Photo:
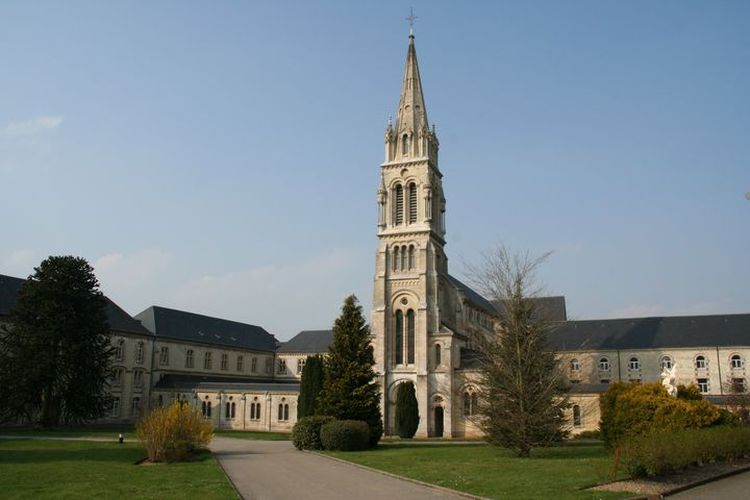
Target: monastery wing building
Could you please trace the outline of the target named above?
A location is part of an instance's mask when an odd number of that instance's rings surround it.
[[[472,338],[495,334],[494,322],[503,312],[502,304],[492,303],[447,272],[444,179],[438,164],[439,140],[429,123],[416,54],[414,35],[410,33],[396,121],[387,125],[384,138],[385,152],[377,194],[378,217],[377,222],[378,248],[376,254],[371,324],[386,435],[395,433],[395,403],[398,384],[409,381],[415,384],[420,416],[417,437],[479,437],[476,402],[480,390],[476,351],[472,350]],[[102,422],[134,422],[149,409],[177,400],[193,405],[218,428],[264,431],[290,431],[296,421],[299,380],[308,355],[325,354],[332,341],[332,330],[307,330],[283,344],[262,327],[153,305],[133,318],[107,298],[106,309],[114,352],[114,372],[109,384],[115,403]],[[747,390],[746,362],[750,353],[750,314],[567,321],[565,297],[540,297],[537,309],[558,326],[550,336],[550,344],[571,384],[571,406],[567,418],[572,433],[599,428],[598,397],[612,381],[659,381],[661,370],[675,367],[677,384],[696,384],[708,400],[723,406],[732,390]],[[0,324],[8,322],[24,280],[0,274]]]

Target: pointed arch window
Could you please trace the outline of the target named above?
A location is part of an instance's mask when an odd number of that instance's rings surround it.
[[[412,182],[408,187],[409,209],[409,223],[413,224],[417,222],[417,188],[416,184]]]
[[[395,320],[395,361],[397,365],[403,364],[403,352],[404,322],[403,313],[401,310],[397,310]]]
[[[395,209],[394,220],[395,224],[398,225],[403,224],[404,220],[404,199],[403,186],[399,183],[394,190],[394,205]]]
[[[410,309],[406,314],[407,318],[407,364],[413,364],[415,360],[415,315],[414,311]]]

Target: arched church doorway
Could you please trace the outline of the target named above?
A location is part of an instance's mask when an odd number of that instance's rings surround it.
[[[444,409],[440,406],[434,407],[434,437],[442,437],[444,432]]]

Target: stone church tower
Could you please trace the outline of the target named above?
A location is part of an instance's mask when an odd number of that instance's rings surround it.
[[[380,186],[377,193],[378,211],[378,248],[376,258],[372,320],[376,365],[383,393],[381,406],[387,435],[395,432],[395,398],[398,384],[408,380],[414,383],[419,406],[420,422],[416,436],[451,435],[452,354],[452,331],[445,327],[445,312],[441,311],[441,299],[450,285],[445,254],[445,200],[442,187],[442,175],[438,166],[438,140],[434,129],[429,126],[415,49],[414,36],[410,33],[402,86],[395,125],[389,121],[385,133],[385,160],[381,167]]]

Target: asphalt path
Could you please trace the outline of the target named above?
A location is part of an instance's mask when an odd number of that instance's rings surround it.
[[[670,499],[712,500],[744,500],[750,498],[750,472],[745,472],[699,486],[668,497]]]
[[[279,499],[312,500],[338,500],[363,499],[368,500],[419,499],[458,499],[467,497],[442,489],[432,488],[315,454],[296,450],[289,441],[261,441],[222,437],[215,437],[211,443],[210,448],[242,496],[248,500],[275,500]]]

